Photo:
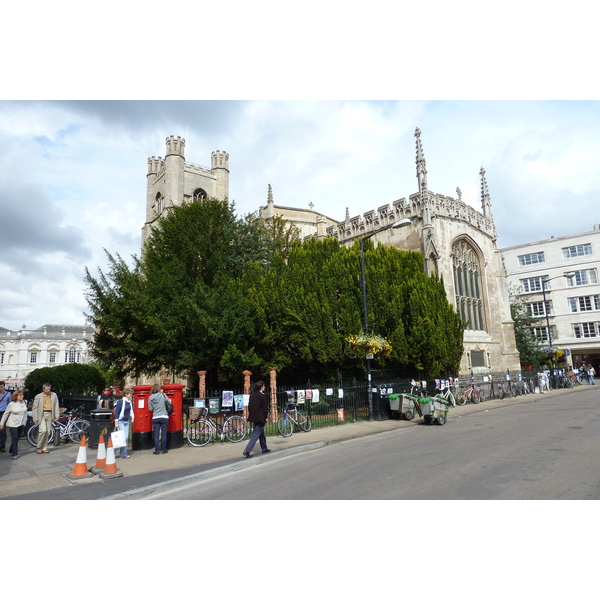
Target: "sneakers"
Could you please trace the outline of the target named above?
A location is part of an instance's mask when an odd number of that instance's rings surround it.
[[[157,451],[154,451],[153,453],[154,455],[158,455],[161,453]]]
[[[271,452],[271,449],[265,449],[267,450],[263,450],[262,453],[263,454],[265,454]]]
[[[244,450],[243,455],[246,458],[250,458],[251,454],[249,452],[245,451]]]

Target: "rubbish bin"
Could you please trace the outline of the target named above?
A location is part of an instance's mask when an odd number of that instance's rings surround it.
[[[111,422],[111,409],[97,409],[90,412],[90,427],[88,443],[88,447],[92,449],[97,449],[99,444],[99,439],[100,435],[103,435],[105,444],[108,444],[108,439],[114,428]]]

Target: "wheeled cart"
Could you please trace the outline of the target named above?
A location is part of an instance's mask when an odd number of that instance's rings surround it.
[[[414,400],[415,407],[420,416],[422,416],[426,424],[431,424],[436,423],[441,426],[446,422],[448,411],[448,402],[444,399],[436,397],[425,397],[421,398],[415,397]]]
[[[389,394],[390,409],[393,417],[399,419],[403,418],[410,421],[414,417],[415,409],[414,399],[418,399],[418,397],[410,394]]]

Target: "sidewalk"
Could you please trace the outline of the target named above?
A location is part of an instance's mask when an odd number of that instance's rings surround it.
[[[130,459],[116,459],[117,467],[124,475],[116,479],[103,480],[96,476],[71,482],[66,476],[72,474],[80,447],[72,442],[57,447],[49,446],[50,454],[38,455],[33,447],[23,438],[19,443],[20,458],[14,461],[8,453],[0,454],[0,499],[64,487],[102,484],[107,496],[111,493],[111,484],[133,476],[160,472],[160,485],[166,485],[169,479],[177,476],[176,471],[183,472],[196,467],[206,475],[207,470],[228,465],[230,469],[244,468],[254,465],[259,461],[276,459],[294,452],[310,450],[320,446],[408,427],[422,426],[424,420],[416,415],[413,421],[391,420],[372,422],[365,421],[341,424],[308,432],[296,432],[290,437],[272,436],[267,439],[272,452],[262,457],[257,443],[251,459],[241,457],[246,441],[235,444],[224,442],[200,448],[185,446],[171,450],[168,454],[153,455],[152,449],[132,452]],[[554,390],[547,394],[533,394],[500,400],[487,400],[477,405],[472,403],[463,406],[451,407],[446,426],[451,426],[452,420],[475,413],[523,403],[542,401],[546,398],[588,390],[592,386],[582,385],[577,388]],[[86,448],[88,469],[95,466],[97,451]],[[112,487],[123,489],[122,483]]]

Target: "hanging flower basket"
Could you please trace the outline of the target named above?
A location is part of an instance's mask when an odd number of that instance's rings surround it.
[[[349,336],[346,340],[349,344],[351,350],[358,358],[364,358],[368,355],[372,355],[368,358],[386,358],[391,353],[392,349],[390,342],[381,336],[373,334],[360,334]]]

